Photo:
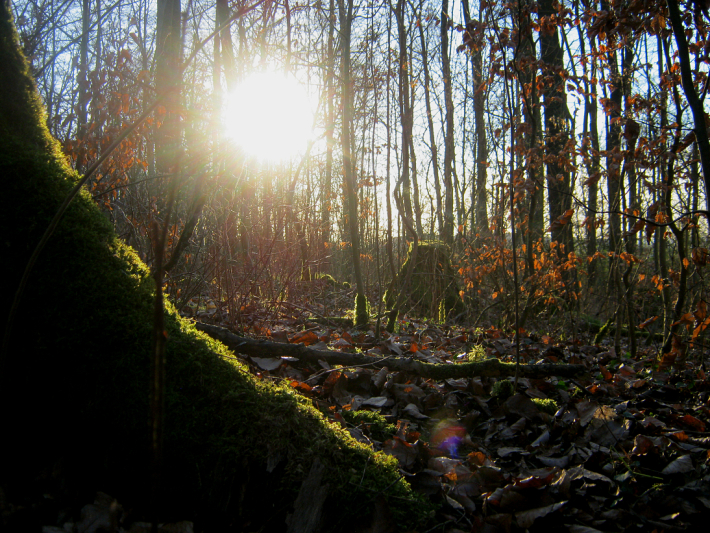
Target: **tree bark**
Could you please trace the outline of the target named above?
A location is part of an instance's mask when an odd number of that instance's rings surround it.
[[[548,204],[551,225],[571,208],[570,176],[568,159],[572,155],[565,152],[569,134],[567,122],[570,115],[566,104],[565,83],[562,74],[564,70],[563,51],[559,40],[557,23],[553,20],[556,13],[553,0],[541,0],[540,5],[541,24],[545,27],[540,31],[541,59],[544,65],[543,75],[545,79],[543,97],[545,109],[545,159],[547,170],[548,196]],[[573,250],[572,231],[572,223],[552,226],[551,240],[564,246],[564,256]]]
[[[544,224],[544,189],[542,183],[543,172],[540,149],[541,116],[538,85],[536,50],[532,32],[530,2],[519,2],[518,7],[518,16],[519,48],[516,64],[522,97],[524,126],[522,136],[524,164],[527,168],[527,187],[529,194],[527,231],[524,237],[526,244],[526,277],[532,276],[534,269],[534,243],[543,238]]]
[[[335,8],[335,0],[330,0],[329,8],[327,12],[328,20],[327,60],[325,86],[325,96],[327,100],[326,110],[326,153],[325,172],[322,195],[321,226],[321,258],[318,270],[329,272],[329,264],[327,246],[330,242],[331,236],[332,180],[333,168],[334,135],[335,125],[335,42],[334,38],[336,13]]]
[[[443,218],[441,188],[441,181],[439,167],[438,152],[434,127],[431,102],[430,91],[431,78],[430,77],[428,53],[424,33],[423,25],[419,24],[418,26],[422,57],[422,65],[424,76],[424,91],[429,137],[435,193],[436,210],[434,215],[437,221],[438,233],[443,234]]]
[[[706,190],[706,210],[710,211],[710,162],[710,141],[708,135],[705,110],[694,84],[691,67],[688,44],[677,0],[667,0],[671,23],[678,50],[681,72],[682,86],[694,119],[694,129],[701,162],[702,171]]]
[[[157,129],[155,136],[156,150],[156,172],[165,175],[174,173],[177,169],[176,164],[180,147],[180,128],[178,107],[180,95],[181,73],[180,63],[181,49],[181,0],[158,0],[157,19],[155,64],[156,72],[155,81],[156,91],[159,96],[165,94],[163,108],[158,113],[158,121],[162,124]]]
[[[84,147],[87,141],[86,137],[88,92],[88,47],[90,27],[90,0],[82,0],[82,32],[80,44],[80,54],[78,80],[77,123],[77,140],[80,144],[77,158],[76,167],[79,172],[82,172],[86,165],[85,151]]]
[[[405,0],[398,0],[395,9],[395,14],[397,22],[399,49],[398,89],[400,118],[402,127],[401,148],[402,159],[401,164],[401,174],[395,189],[395,195],[399,207],[403,209],[401,215],[407,219],[405,226],[411,240],[418,237],[415,227],[411,196],[410,162],[413,120],[409,91],[410,87],[408,54],[407,53],[407,35],[404,18],[405,14]],[[397,194],[401,187],[401,193]],[[415,230],[413,236],[411,230]]]
[[[366,297],[362,274],[360,256],[360,241],[358,211],[358,195],[354,164],[352,156],[352,143],[351,134],[353,111],[353,100],[351,80],[351,41],[351,31],[353,16],[353,0],[347,0],[347,7],[342,0],[338,0],[340,25],[341,69],[341,88],[342,114],[341,144],[342,148],[345,197],[347,205],[347,215],[351,244],[354,277],[357,291],[356,300],[356,326],[364,326],[367,322],[363,310],[357,303]]]
[[[441,240],[449,245],[453,245],[454,229],[454,217],[453,208],[454,204],[453,165],[455,155],[454,132],[454,107],[449,52],[449,33],[451,21],[448,12],[449,8],[448,0],[442,0],[441,17],[441,51],[442,77],[445,105],[445,142],[444,165],[444,225]]]
[[[464,19],[467,29],[472,39],[471,53],[474,119],[476,139],[476,151],[475,178],[472,192],[473,196],[472,205],[472,229],[473,235],[479,234],[485,236],[489,234],[489,224],[487,210],[487,187],[488,151],[485,117],[485,100],[486,94],[484,90],[482,58],[485,42],[483,32],[483,26],[481,21],[472,21],[470,15],[469,0],[462,0]],[[481,0],[479,7],[479,18],[483,13],[485,0]]]

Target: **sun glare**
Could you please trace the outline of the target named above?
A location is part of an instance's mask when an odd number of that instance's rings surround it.
[[[312,134],[312,126],[314,109],[305,87],[296,81],[293,77],[273,72],[265,72],[255,74],[244,80],[228,98],[224,121],[225,132],[232,140],[249,154],[263,160],[277,161],[284,160],[303,153]]]

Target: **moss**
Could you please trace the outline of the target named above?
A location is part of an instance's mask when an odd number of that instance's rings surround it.
[[[450,249],[446,244],[435,241],[423,241],[418,244],[416,257],[409,284],[405,287],[406,276],[412,257],[413,247],[410,243],[408,254],[395,279],[395,288],[386,292],[384,298],[387,308],[391,309],[396,303],[398,294],[403,291],[407,294],[409,304],[419,316],[439,318],[443,321],[464,311],[464,305],[459,295],[458,282],[458,277],[450,262]]]
[[[332,275],[325,273],[317,273],[314,278],[323,282],[332,289],[339,289],[343,288],[343,284],[337,281]]]
[[[532,401],[538,408],[541,411],[548,414],[553,415],[556,413],[559,408],[555,400],[551,399],[545,399],[533,398]]]
[[[442,323],[446,322],[448,316],[451,309],[448,309],[446,305],[446,301],[443,299],[439,301],[438,317],[438,321]]]
[[[14,460],[0,462],[0,483],[11,495],[56,493],[85,502],[83,491],[103,490],[140,511],[150,488],[148,409],[151,357],[153,282],[145,265],[118,239],[107,221],[85,192],[75,200],[35,266],[9,339],[0,375],[0,398],[4,452]],[[168,304],[166,312],[167,374],[163,495],[162,506],[164,516],[196,520],[205,530],[238,530],[258,521],[268,530],[281,530],[303,479],[317,456],[326,464],[330,495],[325,507],[339,510],[347,524],[367,524],[376,496],[383,492],[400,527],[412,527],[426,516],[428,509],[399,475],[396,460],[361,446],[342,430],[328,423],[308,402],[288,388],[263,382],[253,376],[222,346],[197,331]],[[27,259],[60,203],[78,178],[67,166],[56,142],[48,135],[39,99],[18,46],[6,4],[0,9],[0,66],[5,80],[0,86],[0,173],[4,178],[4,190],[0,202],[0,223],[5,230],[1,244],[6,271],[0,279],[0,315],[3,324]]]
[[[480,362],[484,361],[489,358],[484,345],[478,344],[479,345],[474,345],[470,347],[468,354],[468,362]]]
[[[371,437],[379,441],[384,441],[392,437],[396,431],[395,425],[388,423],[386,419],[379,413],[365,410],[353,411],[344,410],[340,413],[346,421],[356,426],[365,425]]]
[[[398,309],[392,309],[387,312],[387,321],[386,330],[391,333],[394,333],[396,328],[399,313]]]
[[[615,320],[615,316],[611,316],[603,325],[596,334],[593,341],[595,345],[599,344],[607,334],[607,333]]]
[[[358,293],[355,299],[355,327],[362,328],[367,326],[369,322],[370,310],[369,302],[365,295]]]
[[[499,401],[503,401],[510,397],[514,394],[514,386],[511,381],[506,379],[497,381],[492,388],[491,392],[491,396],[499,400]]]

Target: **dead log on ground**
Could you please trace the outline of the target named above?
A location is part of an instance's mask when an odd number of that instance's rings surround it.
[[[291,344],[252,339],[234,334],[225,328],[197,322],[197,329],[220,341],[235,352],[250,356],[271,358],[288,357],[296,358],[303,362],[316,363],[320,360],[326,362],[330,365],[357,366],[368,366],[376,368],[386,367],[392,370],[407,372],[437,380],[477,376],[484,377],[509,377],[515,375],[515,363],[502,363],[495,358],[482,361],[457,364],[431,364],[409,357],[384,356],[377,357],[359,353],[349,353],[311,348],[301,344]],[[541,378],[552,376],[573,377],[588,371],[584,365],[550,364],[520,364],[520,377]]]

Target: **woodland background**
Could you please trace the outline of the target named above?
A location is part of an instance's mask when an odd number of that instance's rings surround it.
[[[421,531],[672,531],[701,529],[710,505],[710,453],[704,272],[708,261],[707,182],[710,166],[706,104],[710,14],[704,1],[441,3],[272,2],[66,1],[12,3],[21,43],[45,104],[47,125],[104,215],[83,193],[75,198],[18,306],[17,321],[8,320],[0,364],[1,392],[13,461],[0,463],[0,527],[87,531],[84,510],[96,511],[117,531],[144,531],[143,513],[193,520],[203,530],[313,531],[318,530]],[[4,4],[0,32],[7,82],[0,86],[1,160],[9,178],[3,218],[12,273],[2,281],[11,319],[17,281],[35,241],[73,181],[49,139]],[[286,72],[300,80],[318,101],[312,143],[294,158],[258,157],[237,146],[225,133],[232,90],[252,73],[265,70]],[[103,215],[150,267],[150,273],[112,233]],[[172,306],[163,307],[163,291],[197,324],[178,318]],[[412,258],[418,253],[432,260],[422,270]],[[269,123],[276,136],[288,121]],[[194,329],[222,340],[233,353]],[[96,490],[108,491],[81,509]],[[136,502],[152,509],[130,513]]]
[[[574,332],[611,321],[618,353],[622,331],[631,338],[627,349],[635,355],[638,327],[662,333],[665,353],[682,332],[698,344],[706,327],[704,270],[708,260],[706,182],[710,166],[706,106],[710,14],[702,1],[526,2],[336,1],[157,1],[14,1],[13,8],[23,47],[46,105],[48,125],[80,173],[103,155],[108,155],[89,181],[89,190],[123,237],[150,266],[156,259],[157,223],[168,225],[166,289],[184,313],[217,312],[225,324],[261,332],[244,314],[251,304],[274,311],[286,300],[327,314],[338,313],[308,285],[319,274],[354,283],[356,293],[368,296],[374,315],[384,310],[380,300],[414,242],[446,242],[457,275],[453,282],[466,306],[465,314],[430,309],[430,316],[485,325],[524,328]],[[292,73],[320,100],[314,122],[315,140],[304,155],[288,160],[259,159],[231,145],[222,125],[228,92],[252,72],[268,68]],[[147,118],[111,153],[108,148],[120,132],[148,110]]]

